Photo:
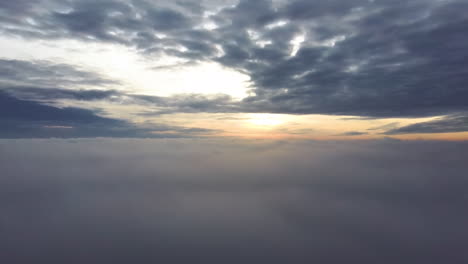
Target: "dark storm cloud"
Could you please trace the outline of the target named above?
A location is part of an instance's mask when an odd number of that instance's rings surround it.
[[[468,6],[465,0],[437,1],[433,0],[391,1],[321,1],[299,0],[293,1],[243,0],[233,5],[224,2],[166,1],[89,1],[76,0],[63,3],[46,1],[43,9],[25,8],[22,21],[6,23],[0,28],[6,33],[20,35],[26,38],[57,39],[77,38],[82,40],[121,44],[136,48],[146,56],[164,53],[191,61],[215,61],[250,75],[256,94],[244,100],[237,108],[242,112],[351,115],[370,117],[415,117],[443,115],[468,110],[468,83],[466,66],[468,35],[463,33],[468,26],[468,17],[464,11]],[[16,4],[4,5],[0,7],[8,11],[1,14],[14,20]],[[305,38],[294,57],[292,42],[302,34]],[[209,30],[202,27],[209,21],[216,23],[216,28]],[[24,0],[20,5],[29,6]],[[231,111],[230,105],[223,111]]]
[[[393,263],[412,264],[467,263],[468,257],[465,246],[468,242],[466,179],[468,147],[467,143],[378,141],[374,142],[226,142],[211,140],[100,140],[28,140],[0,141],[0,165],[2,172],[0,179],[0,212],[0,261],[8,263],[193,263],[330,263]]]
[[[438,133],[461,132],[468,132],[468,115],[454,115],[437,119],[433,121],[418,123],[402,127],[389,130],[384,134],[390,135],[403,134],[426,133]]]
[[[0,90],[0,138],[78,138],[101,137],[140,138],[175,137],[191,137],[214,132],[208,129],[188,128],[163,125],[151,125],[145,128],[137,126],[122,120],[107,118],[99,116],[91,110],[70,107],[64,108],[59,108],[47,105],[43,105],[33,101],[18,99]],[[88,92],[83,93],[89,96]]]

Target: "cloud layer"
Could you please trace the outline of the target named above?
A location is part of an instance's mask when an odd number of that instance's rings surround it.
[[[0,164],[2,171],[0,182],[0,229],[1,261],[11,263],[117,263],[142,262],[186,263],[196,261],[207,263],[349,263],[465,263],[468,259],[465,248],[468,238],[467,228],[466,161],[468,146],[463,143],[379,141],[371,142],[255,142],[199,140],[18,140],[0,142]]]
[[[464,44],[467,40],[464,33],[468,19],[464,11],[467,7],[466,1],[457,0],[443,1],[364,1],[360,0],[346,1],[271,1],[267,0],[243,1],[229,6],[207,2],[203,3],[187,1],[174,3],[162,1],[158,3],[143,1],[86,1],[76,0],[63,3],[52,1],[39,1],[41,5],[26,0],[13,4],[3,4],[3,32],[28,38],[51,39],[76,39],[120,44],[135,47],[145,54],[162,53],[192,61],[215,61],[248,73],[254,82],[256,95],[244,101],[247,111],[303,114],[312,113],[382,117],[409,116],[428,116],[466,110],[468,97],[465,64],[468,50]]]

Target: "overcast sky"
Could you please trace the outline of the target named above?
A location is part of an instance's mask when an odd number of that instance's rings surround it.
[[[0,1],[0,138],[66,137],[196,137],[227,136],[257,138],[301,138],[326,139],[395,137],[399,138],[468,139],[468,90],[467,57],[468,0],[372,0],[326,1],[304,0],[179,1],[113,0],[100,1],[82,0],[18,0]]]

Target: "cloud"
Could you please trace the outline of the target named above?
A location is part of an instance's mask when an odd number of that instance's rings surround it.
[[[463,11],[468,4],[462,0],[436,1],[364,1],[360,0],[344,1],[270,1],[266,0],[230,2],[210,1],[199,4],[193,1],[176,2],[124,1],[100,1],[75,0],[66,2],[42,1],[44,9],[26,8],[30,2],[26,1],[16,4],[2,4],[5,22],[0,28],[5,33],[31,39],[70,39],[117,44],[135,48],[143,55],[167,55],[179,57],[189,62],[214,61],[250,75],[255,94],[247,98],[235,108],[242,112],[262,112],[271,113],[348,115],[368,117],[420,117],[446,115],[468,110],[468,79],[465,71],[468,48],[464,45],[468,40],[464,30],[467,26],[468,19]],[[25,7],[21,21],[15,19],[19,9],[17,5]],[[229,105],[226,109],[208,110],[204,107],[201,111],[232,111]],[[216,26],[210,28],[204,27],[211,23]]]
[[[459,115],[454,115],[441,118],[431,121],[418,123],[389,130],[383,133],[389,135],[405,134],[426,133],[439,133],[462,132],[468,132],[468,116],[461,114]]]
[[[182,94],[165,97],[134,94],[127,93],[115,90],[106,90],[84,89],[80,90],[53,88],[31,87],[15,86],[7,88],[0,87],[1,89],[8,94],[22,99],[43,102],[59,102],[64,100],[83,101],[96,101],[100,100],[112,103],[117,102],[126,104],[145,105],[148,107],[148,111],[140,113],[141,116],[151,116],[164,114],[181,113],[236,113],[244,111],[239,104],[235,101],[230,96],[221,94],[209,96],[194,94]],[[150,110],[155,108],[159,110]]]
[[[346,132],[338,135],[341,136],[356,136],[365,135],[369,134],[366,132],[353,131],[349,132]]]
[[[160,110],[143,113],[141,115],[156,115],[174,113],[198,113],[202,112],[207,113],[225,113],[240,112],[245,111],[239,106],[238,102],[234,101],[230,96],[221,94],[217,95],[209,96],[194,94],[183,94],[179,95],[175,95],[170,97],[164,97],[140,95],[130,95],[129,98],[136,102],[142,102],[152,106],[157,106]]]
[[[37,61],[15,60],[0,59],[0,92],[8,94],[21,99],[32,101],[38,101],[50,103],[59,103],[68,100],[86,101],[103,100],[111,101],[117,98],[124,96],[124,94],[108,87],[118,87],[119,82],[102,76],[97,73],[83,69],[75,65],[60,63],[54,63],[50,61]]]
[[[84,101],[103,100],[110,100],[114,97],[124,96],[117,91],[113,90],[75,90],[67,89],[51,88],[29,87],[20,87],[16,86],[11,88],[3,89],[5,91],[18,97],[25,98],[36,101],[40,100],[49,101],[61,100],[63,99]]]
[[[464,142],[400,142],[395,141],[335,142],[270,142],[202,140],[132,140],[88,139],[84,140],[30,140],[0,141],[0,196],[1,260],[11,263],[55,263],[59,262],[100,263],[156,262],[167,263],[187,263],[195,260],[207,263],[313,263],[464,263],[468,258],[465,246],[468,241],[466,203],[466,178],[468,147]]]
[[[388,130],[393,129],[399,126],[400,123],[398,122],[394,122],[390,123],[383,125],[375,127],[369,128],[368,131],[383,130]]]
[[[191,137],[214,132],[213,130],[196,128],[187,128],[174,126],[160,125],[153,125],[146,127],[138,126],[122,120],[102,117],[90,110],[69,107],[61,108],[45,105],[32,101],[18,99],[0,90],[0,138],[50,138],[54,137],[63,138],[113,137],[126,138],[145,138],[168,137]]]
[[[376,1],[363,5],[356,5],[356,10],[335,18],[334,22],[326,23],[326,18],[310,16],[310,20],[320,24],[315,27],[305,27],[306,39],[296,57],[273,61],[263,61],[267,66],[256,65],[251,67],[253,80],[257,86],[258,96],[250,99],[251,103],[272,112],[301,113],[345,114],[376,117],[415,116],[423,116],[466,109],[466,89],[466,80],[460,66],[464,63],[461,59],[468,50],[459,45],[461,36],[460,31],[466,22],[463,18],[451,19],[439,13],[440,9],[449,8],[456,3],[450,2],[442,7],[433,5],[430,1],[414,1],[397,4],[393,2]],[[320,11],[320,3],[313,3]],[[327,33],[322,38],[322,32]]]
[[[50,103],[58,103],[67,101],[103,101],[112,103],[116,102],[126,104],[146,104],[149,110],[141,115],[158,115],[172,113],[191,113],[208,112],[212,113],[221,112],[245,112],[241,105],[228,95],[221,94],[213,95],[183,94],[166,97],[132,94],[108,88],[108,85],[118,85],[119,83],[113,80],[104,78],[98,74],[80,69],[75,66],[66,64],[56,64],[46,61],[5,60],[0,60],[0,69],[4,71],[0,75],[0,91],[20,99]],[[159,110],[150,110],[155,108]]]
[[[48,61],[36,61],[16,60],[0,59],[0,88],[11,86],[19,86],[48,87],[75,88],[78,86],[98,86],[104,88],[108,85],[119,83],[117,81],[108,79],[101,76],[100,74],[84,70],[76,66],[65,64],[55,63]]]

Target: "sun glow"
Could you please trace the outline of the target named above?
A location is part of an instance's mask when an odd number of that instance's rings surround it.
[[[0,58],[32,60],[42,60],[73,65],[85,71],[91,71],[102,77],[115,81],[115,84],[109,84],[107,88],[139,94],[161,96],[171,96],[179,94],[201,94],[205,95],[224,94],[231,96],[235,100],[241,100],[249,95],[251,88],[250,76],[215,62],[202,62],[190,64],[180,58],[168,56],[151,56],[143,57],[138,54],[134,48],[123,47],[119,45],[113,45],[98,43],[92,43],[69,40],[61,40],[34,42],[24,42],[1,36],[0,41]],[[90,84],[80,88],[88,89],[95,88],[101,89],[103,87],[94,87]],[[217,48],[221,57],[225,53],[219,44]],[[187,51],[181,47],[180,52]]]
[[[285,121],[275,115],[271,114],[251,114],[249,120],[248,118],[248,122],[254,125],[259,126],[268,126],[266,127],[277,126],[283,124]]]

